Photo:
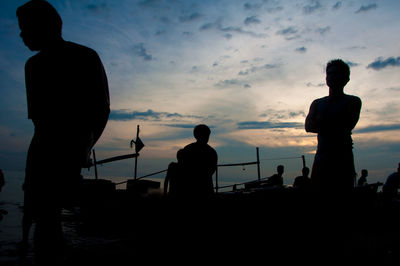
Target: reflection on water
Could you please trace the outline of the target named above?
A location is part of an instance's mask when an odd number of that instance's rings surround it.
[[[0,265],[28,265],[32,262],[33,254],[32,245],[34,228],[32,228],[29,241],[30,245],[26,259],[22,262],[18,256],[18,244],[22,238],[22,229],[21,224],[23,213],[23,194],[22,185],[24,181],[24,171],[3,171],[5,175],[6,183],[0,194],[0,208],[8,212],[0,222]],[[111,236],[106,236],[90,235],[80,230],[79,219],[76,219],[78,210],[63,210],[62,216],[63,220],[63,229],[67,240],[67,244],[69,249],[79,246],[81,250],[88,249],[94,245],[106,246],[114,244],[120,240]],[[118,177],[117,178],[107,178],[115,183],[124,182],[128,178]],[[124,183],[117,186],[117,189],[126,189],[126,184]]]

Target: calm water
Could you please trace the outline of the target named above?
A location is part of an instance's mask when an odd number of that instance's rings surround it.
[[[22,231],[21,223],[23,214],[22,210],[23,202],[23,196],[22,185],[24,181],[24,171],[4,171],[6,183],[1,192],[0,193],[0,208],[8,212],[0,222],[0,265],[23,265],[20,260],[17,253],[17,244],[22,238]],[[93,243],[102,243],[111,241],[115,241],[115,239],[108,239],[84,236],[86,237],[79,236],[76,232],[76,227],[74,219],[67,219],[72,214],[67,211],[63,211],[63,226],[66,237],[72,242],[68,243],[73,246],[76,245],[90,245]],[[112,181],[118,183],[126,180],[126,178],[113,178]],[[31,247],[27,257],[28,261],[32,259],[33,254],[31,249]],[[33,229],[32,227],[30,237],[30,244],[32,244],[34,227]],[[125,189],[125,184],[117,186],[118,189]]]

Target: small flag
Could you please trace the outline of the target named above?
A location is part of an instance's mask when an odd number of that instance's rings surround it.
[[[135,142],[135,152],[137,153],[145,146],[144,144],[138,136]]]

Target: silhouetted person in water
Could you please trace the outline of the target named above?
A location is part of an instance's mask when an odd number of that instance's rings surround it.
[[[309,173],[310,171],[308,167],[303,167],[302,170],[302,175],[295,178],[293,185],[294,188],[302,189],[306,189],[309,188],[311,181],[311,180],[309,177]]]
[[[39,52],[27,60],[25,67],[25,76],[27,96],[28,114],[34,125],[34,134],[28,152],[26,166],[24,212],[36,222],[34,242],[36,260],[51,264],[51,258],[55,258],[59,255],[63,242],[63,234],[61,226],[61,208],[69,196],[75,195],[81,180],[81,168],[89,164],[90,151],[101,135],[107,122],[110,110],[108,85],[106,75],[101,61],[95,50],[62,39],[62,20],[56,10],[46,1],[37,0],[28,2],[17,9],[17,14],[22,40],[31,51]]]
[[[357,183],[357,186],[363,186],[367,185],[367,181],[366,177],[368,176],[368,171],[366,169],[362,169],[361,171],[361,175]]]
[[[181,171],[182,163],[183,151],[181,148],[177,153],[177,162],[171,162],[168,167],[167,173],[165,178],[164,187],[164,195],[175,196],[183,189],[180,187],[181,183],[180,184],[182,173],[181,175],[182,169]]]
[[[212,176],[216,170],[218,158],[216,151],[212,147],[208,145],[209,137],[211,132],[208,126],[202,124],[196,126],[193,131],[196,142],[190,144],[184,147],[182,158],[183,161],[182,166],[182,182],[185,188],[184,195],[192,199],[200,199],[209,198],[214,194],[214,190]]]
[[[355,96],[344,94],[344,88],[350,79],[350,68],[346,63],[339,59],[328,62],[326,69],[326,83],[329,88],[329,95],[325,97],[314,100],[311,105],[305,123],[305,131],[310,132],[317,133],[318,143],[317,151],[314,160],[311,176],[313,186],[320,191],[331,192],[350,192],[354,185],[354,180],[356,175],[353,156],[353,143],[351,133],[359,119],[361,104],[361,100]]]
[[[388,176],[382,188],[383,195],[385,203],[386,204],[391,204],[392,200],[398,195],[398,190],[400,187],[400,162],[398,165],[397,172],[395,172]]]
[[[283,184],[283,178],[282,176],[284,172],[284,166],[282,165],[278,165],[277,168],[277,173],[268,178],[267,182],[265,183],[269,186],[282,186]]]

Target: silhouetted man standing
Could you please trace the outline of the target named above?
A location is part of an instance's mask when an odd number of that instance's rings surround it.
[[[208,126],[202,124],[196,126],[193,133],[196,140],[197,141],[184,147],[182,154],[182,165],[183,169],[182,174],[182,179],[185,184],[185,190],[184,194],[194,199],[209,198],[214,194],[212,176],[216,170],[218,158],[216,151],[212,147],[208,145],[209,137],[211,132]]]
[[[28,151],[24,189],[25,193],[25,215],[29,215],[36,222],[35,237],[35,245],[36,255],[42,260],[57,256],[60,250],[63,238],[60,219],[61,208],[68,195],[73,193],[79,184],[81,168],[88,164],[90,151],[103,132],[109,116],[109,95],[107,79],[101,60],[94,50],[62,39],[62,20],[56,10],[46,1],[36,0],[27,3],[17,9],[17,15],[23,41],[30,51],[39,51],[27,61],[25,68],[28,114],[34,125],[34,134]]]
[[[318,134],[318,144],[311,175],[312,184],[317,188],[325,191],[338,192],[342,191],[349,192],[354,186],[355,171],[353,155],[353,143],[351,133],[353,129],[358,122],[361,108],[361,100],[355,96],[344,94],[344,88],[350,79],[350,68],[346,63],[339,59],[328,62],[326,69],[326,83],[329,88],[329,96],[314,100],[310,107],[309,113],[306,118],[305,125],[305,131]]]

